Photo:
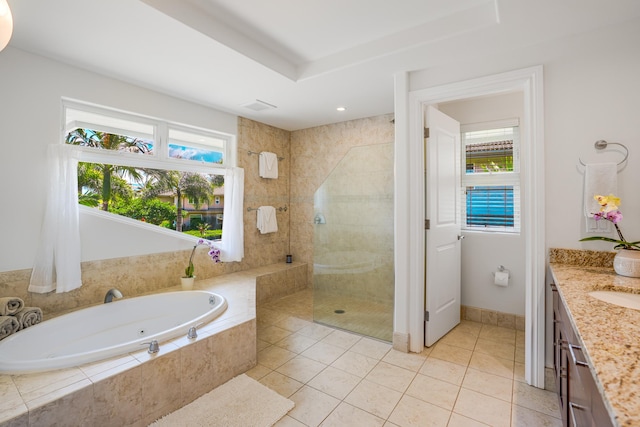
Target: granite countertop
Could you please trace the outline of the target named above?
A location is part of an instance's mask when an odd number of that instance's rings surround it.
[[[640,278],[629,278],[617,275],[611,266],[592,266],[599,263],[588,262],[589,257],[594,255],[592,251],[573,251],[577,252],[592,252],[584,258],[573,259],[550,252],[550,270],[560,295],[566,306],[574,326],[583,345],[584,354],[596,379],[596,383],[615,424],[622,426],[640,426],[640,311],[610,304],[589,296],[587,293],[598,290],[612,290],[640,294]]]

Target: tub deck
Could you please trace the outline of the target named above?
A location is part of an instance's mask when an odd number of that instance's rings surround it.
[[[256,365],[256,301],[261,302],[300,290],[302,277],[306,277],[306,265],[299,263],[287,264],[283,263],[220,276],[196,282],[194,289],[210,290],[227,298],[228,309],[213,321],[198,328],[198,337],[192,341],[185,336],[160,343],[160,352],[154,355],[147,354],[146,347],[139,351],[76,367],[41,373],[17,375],[0,375],[0,427],[61,425],[146,426],[158,418],[187,404],[221,384]],[[177,291],[180,287],[171,287],[161,291]]]

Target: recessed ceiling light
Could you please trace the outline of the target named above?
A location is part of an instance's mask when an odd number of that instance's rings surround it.
[[[341,112],[346,111],[347,108],[342,106],[338,107],[337,106],[337,111]]]

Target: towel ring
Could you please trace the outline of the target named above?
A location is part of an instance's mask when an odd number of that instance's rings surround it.
[[[597,150],[601,150],[606,148],[608,144],[614,145],[618,145],[622,147],[625,151],[626,153],[623,159],[623,160],[616,164],[618,165],[618,166],[625,162],[627,159],[629,155],[629,151],[627,147],[623,144],[615,142],[608,142],[604,140],[599,140],[594,143],[594,146]],[[587,166],[586,165],[579,157],[579,161],[583,166]]]

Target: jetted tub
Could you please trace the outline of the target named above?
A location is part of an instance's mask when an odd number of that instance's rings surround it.
[[[144,349],[143,344],[154,340],[161,342],[187,333],[190,327],[213,320],[225,311],[228,302],[220,295],[205,291],[188,291],[163,293],[120,300],[80,310],[48,320],[18,332],[0,341],[0,374],[29,373],[76,366],[110,357]]]

